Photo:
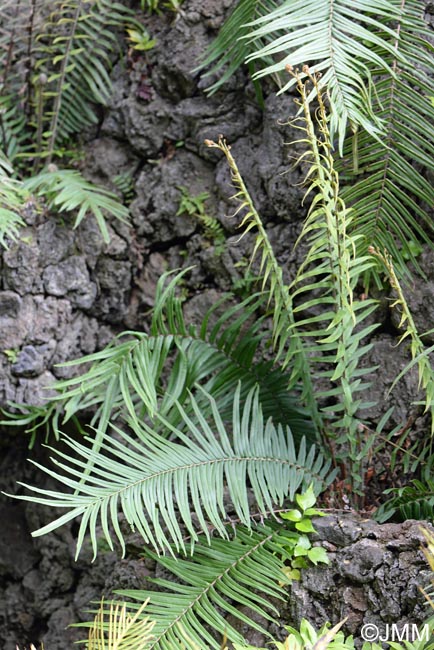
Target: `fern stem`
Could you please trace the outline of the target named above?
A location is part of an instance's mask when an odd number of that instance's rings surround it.
[[[59,123],[59,117],[62,101],[63,91],[70,54],[82,8],[83,0],[77,0],[77,2],[73,16],[70,22],[72,23],[71,32],[68,39],[66,48],[63,57],[54,101],[53,112],[50,128],[50,137],[48,147],[47,164],[51,164],[56,143],[58,123]]]
[[[32,103],[33,101],[32,82],[31,78],[33,69],[32,64],[33,40],[34,24],[36,9],[36,0],[31,0],[31,7],[28,25],[27,59],[26,82],[27,99],[26,104],[26,111],[28,120],[30,121],[33,109]]]

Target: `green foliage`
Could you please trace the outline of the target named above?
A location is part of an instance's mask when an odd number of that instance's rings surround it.
[[[404,487],[391,489],[387,490],[385,494],[394,495],[386,501],[375,513],[375,518],[382,523],[398,515],[401,520],[413,519],[420,520],[432,520],[434,517],[434,480],[427,480],[423,482],[415,479],[408,485]]]
[[[392,288],[396,294],[396,298],[392,306],[400,310],[401,314],[401,319],[398,328],[402,330],[405,324],[405,331],[401,336],[399,342],[409,339],[412,361],[398,375],[394,380],[391,391],[395,385],[413,366],[417,365],[419,377],[419,386],[424,390],[426,397],[424,404],[424,412],[430,411],[431,415],[431,439],[434,434],[434,371],[430,362],[429,354],[432,352],[433,348],[426,348],[423,343],[422,339],[418,332],[406,300],[400,283],[397,277],[391,261],[390,255],[386,252],[382,254],[372,248],[372,253],[378,257],[383,263],[389,278]]]
[[[144,554],[160,563],[170,578],[152,580],[153,590],[123,590],[115,593],[129,601],[122,601],[124,606],[139,618],[146,602],[146,614],[154,623],[152,639],[149,646],[142,643],[139,649],[170,650],[179,647],[203,649],[204,645],[211,650],[223,647],[208,630],[209,625],[217,632],[217,636],[242,643],[244,637],[225,620],[225,615],[231,614],[242,623],[268,635],[257,618],[273,621],[278,612],[270,600],[285,600],[285,587],[292,579],[288,572],[288,567],[299,559],[299,551],[311,546],[307,536],[297,531],[293,523],[282,525],[275,522],[260,525],[252,522],[251,526],[234,525],[228,526],[227,539],[212,538],[201,536],[194,542],[194,557],[182,558],[166,557],[160,558],[148,549]],[[311,486],[305,494],[297,494],[296,499],[306,521],[318,513],[308,505],[316,503],[314,493]],[[102,604],[92,628],[100,627]],[[255,623],[245,613],[246,609],[256,613]],[[233,603],[242,604],[244,609],[236,608]],[[320,561],[328,561],[324,553]],[[80,627],[89,627],[90,623],[83,623]]]
[[[10,243],[17,240],[20,230],[25,224],[21,216],[21,210],[23,209],[26,197],[26,193],[21,183],[10,177],[13,169],[7,164],[7,160],[2,160],[3,165],[0,169],[0,246],[7,249]]]
[[[52,420],[53,429],[58,435],[63,412],[63,423],[93,408],[95,412],[90,424],[96,429],[96,439],[107,430],[109,421],[128,418],[139,424],[146,413],[164,436],[164,429],[154,417],[157,411],[176,426],[180,416],[173,406],[177,399],[184,409],[188,409],[190,393],[198,383],[217,401],[222,417],[231,417],[233,394],[241,381],[241,396],[244,401],[249,391],[258,385],[261,405],[265,419],[272,417],[275,423],[290,427],[297,444],[305,435],[310,443],[315,439],[313,429],[305,411],[287,389],[289,377],[270,361],[256,360],[261,338],[262,319],[257,317],[257,311],[264,302],[260,295],[254,294],[239,305],[227,306],[224,301],[215,305],[206,313],[200,326],[187,325],[182,312],[182,300],[176,296],[176,289],[187,269],[167,282],[173,273],[164,274],[158,283],[150,334],[135,332],[121,334],[103,351],[63,364],[67,367],[92,364],[90,368],[78,377],[58,382],[53,386],[60,394],[43,408],[21,407],[21,412],[2,422],[27,427],[30,432]],[[205,417],[211,414],[210,402],[201,403]],[[170,372],[167,376],[168,360],[172,361]]]
[[[95,556],[97,552],[96,527],[99,521],[108,544],[113,548],[111,528],[125,553],[124,537],[118,522],[118,510],[120,506],[129,525],[143,536],[145,542],[158,550],[171,549],[170,543],[174,543],[177,551],[185,551],[181,524],[189,533],[193,541],[197,540],[197,530],[203,531],[209,541],[209,523],[222,537],[228,537],[223,523],[226,516],[223,498],[226,485],[232,509],[243,525],[251,529],[247,484],[251,485],[258,511],[264,516],[273,511],[275,502],[281,507],[285,498],[293,498],[299,486],[312,483],[317,494],[330,483],[329,463],[311,447],[307,455],[304,440],[296,453],[290,428],[275,427],[271,421],[264,422],[256,389],[250,391],[242,408],[239,388],[233,399],[232,437],[222,420],[212,397],[203,390],[204,398],[209,401],[213,416],[208,422],[204,419],[200,405],[194,398],[190,398],[193,413],[191,417],[177,404],[182,421],[177,429],[160,415],[156,416],[175,437],[175,441],[165,439],[146,423],[130,422],[132,433],[128,434],[113,425],[116,437],[103,433],[98,449],[91,450],[88,446],[64,436],[65,443],[74,453],[54,449],[53,461],[62,471],[62,475],[47,468],[43,471],[75,491],[73,495],[34,488],[29,488],[42,496],[25,496],[20,498],[54,507],[67,508],[68,512],[32,535],[43,535],[82,514],[77,544],[77,556],[81,548],[85,533],[89,531]],[[88,467],[88,460],[92,463],[89,475],[83,483],[83,476]],[[173,504],[177,504],[178,516]]]
[[[209,47],[204,60],[196,70],[202,70],[210,67],[203,76],[211,76],[221,72],[221,77],[206,90],[211,94],[218,90],[225,81],[229,79],[255,49],[255,44],[245,38],[249,33],[248,23],[257,18],[267,15],[279,5],[275,0],[240,0],[228,19],[222,27],[217,37]],[[260,38],[256,45],[265,45],[267,41]]]
[[[253,255],[260,251],[263,288],[269,283],[269,295],[273,305],[273,339],[277,358],[284,357],[283,365],[292,369],[290,387],[301,386],[301,394],[316,425],[322,442],[330,446],[336,459],[344,461],[351,476],[354,491],[360,491],[363,483],[363,464],[367,449],[372,445],[372,437],[362,438],[358,412],[372,406],[357,396],[368,386],[361,380],[373,368],[359,368],[359,360],[370,350],[370,345],[362,345],[363,340],[376,328],[377,324],[363,325],[363,321],[375,310],[376,304],[373,300],[355,301],[353,294],[354,288],[362,275],[375,264],[372,257],[355,255],[357,237],[348,233],[353,218],[339,195],[339,182],[331,152],[331,144],[322,92],[315,77],[310,74],[309,79],[318,97],[319,105],[317,125],[313,122],[310,114],[306,86],[297,75],[297,84],[304,110],[304,125],[300,127],[306,136],[302,141],[308,145],[308,151],[303,157],[309,166],[307,194],[316,192],[299,240],[308,240],[309,250],[290,288],[283,282],[283,271],[276,259],[263,224],[254,206],[228,147],[223,141],[208,144],[221,150],[228,160],[237,192],[235,197],[240,203],[237,212],[244,211],[241,226],[245,233],[255,228],[257,235]],[[330,388],[324,391],[316,389],[313,382],[314,374],[328,381]],[[323,407],[320,402],[331,398],[332,405]],[[321,370],[314,371],[317,364]]]
[[[36,166],[40,158],[46,158],[49,164],[55,155],[63,155],[62,148],[72,135],[97,122],[96,104],[107,105],[112,89],[109,73],[114,56],[118,53],[118,37],[115,30],[135,25],[132,12],[120,3],[104,0],[87,3],[82,0],[44,0],[36,4],[30,0],[17,3],[6,0],[0,9],[0,22],[3,26],[0,42],[6,70],[0,88],[2,148],[11,159],[24,156],[34,158]],[[17,118],[17,107],[21,107],[21,118]]]
[[[219,221],[214,217],[207,214],[206,210],[205,203],[209,196],[208,192],[203,192],[195,196],[191,196],[187,188],[183,186],[177,187],[181,192],[181,198],[178,210],[176,216],[186,214],[196,219],[203,227],[205,237],[209,239],[215,247],[215,251],[216,255],[220,255],[223,251],[226,240],[225,233]]]
[[[139,30],[137,29],[128,29],[129,40],[131,44],[132,50],[143,51],[147,51],[154,48],[157,43],[156,39],[152,39],[146,29]]]
[[[339,630],[346,621],[346,618],[330,629],[330,624],[326,623],[318,632],[306,619],[302,619],[299,630],[289,626],[285,629],[290,633],[283,643],[273,640],[273,644],[277,650],[355,650],[356,644],[353,635],[347,637]],[[434,626],[434,619],[429,618],[424,626],[420,626],[419,637],[411,641],[406,639],[402,644],[392,641],[386,642],[387,646],[394,650],[428,650],[432,650],[433,642],[426,636],[425,629],[426,624],[431,636]],[[375,642],[363,642],[362,650],[382,650],[382,645]],[[246,646],[242,644],[234,644],[234,650],[267,650],[263,648],[259,648],[252,646]]]
[[[285,68],[295,70],[297,66],[312,66],[310,74],[305,67],[305,75],[321,73],[330,106],[330,140],[344,157],[339,167],[343,189],[341,196],[355,212],[352,228],[357,239],[357,253],[363,257],[371,244],[388,251],[400,276],[409,276],[407,260],[411,260],[423,276],[410,242],[421,241],[432,246],[432,223],[425,206],[432,204],[433,195],[424,170],[432,168],[431,152],[433,147],[431,124],[434,120],[434,107],[428,100],[434,93],[434,83],[428,72],[431,66],[432,49],[428,27],[423,20],[424,6],[420,0],[410,0],[403,5],[395,0],[365,0],[356,4],[332,0],[279,0],[275,2],[259,2],[255,0],[240,0],[209,49],[201,68],[212,65],[209,74],[220,73],[220,78],[208,89],[215,92],[244,61],[264,66],[252,78],[257,79],[270,74],[283,76]],[[292,75],[283,85],[282,92],[290,90],[297,82]],[[381,285],[377,271],[372,267],[365,275],[365,281],[372,277]],[[318,94],[315,85],[306,99],[311,103]]]
[[[25,189],[45,198],[48,202],[48,207],[58,212],[69,212],[78,210],[75,217],[74,228],[78,227],[88,212],[92,213],[96,220],[104,240],[107,244],[110,239],[106,224],[105,213],[115,217],[121,221],[127,223],[129,213],[127,208],[120,203],[115,194],[103,188],[94,185],[85,179],[77,170],[60,170],[52,164],[49,169],[34,176],[24,182]]]
[[[174,577],[154,583],[167,591],[120,591],[120,597],[134,599],[115,610],[101,607],[95,627],[100,646],[122,620],[121,631],[143,623],[151,648],[166,650],[174,648],[221,647],[208,628],[242,646],[244,639],[223,617],[228,613],[259,630],[263,628],[236,605],[243,605],[270,621],[277,613],[269,600],[283,596],[283,587],[309,563],[327,562],[326,553],[309,542],[316,495],[333,481],[338,471],[330,472],[331,458],[345,468],[354,495],[362,493],[365,457],[376,439],[359,415],[371,405],[364,400],[365,375],[374,370],[359,363],[372,346],[366,342],[377,324],[365,324],[377,305],[372,299],[357,300],[356,287],[366,275],[378,274],[378,258],[384,263],[396,291],[413,354],[427,395],[426,408],[433,406],[426,354],[413,322],[393,266],[416,256],[402,238],[418,241],[418,213],[407,200],[408,214],[401,211],[392,227],[395,204],[402,191],[398,183],[387,186],[386,175],[398,173],[382,144],[394,106],[405,93],[400,74],[408,68],[418,23],[412,11],[401,12],[392,0],[361,1],[355,9],[338,0],[330,13],[330,0],[313,3],[293,0],[281,4],[240,1],[209,60],[217,72],[224,63],[237,64],[236,34],[248,12],[255,25],[241,42],[250,62],[266,57],[271,64],[257,75],[283,71],[288,60],[275,63],[273,56],[289,49],[291,78],[284,89],[296,85],[300,96],[302,143],[306,145],[307,193],[313,199],[299,239],[308,246],[306,257],[290,285],[272,247],[264,225],[225,141],[207,143],[225,154],[231,171],[243,232],[257,232],[252,258],[260,256],[261,290],[229,308],[223,300],[208,311],[199,327],[186,323],[177,290],[185,272],[160,279],[149,332],[126,332],[101,351],[65,365],[89,364],[82,376],[56,383],[58,394],[43,411],[28,410],[14,416],[14,424],[28,424],[33,431],[52,416],[55,430],[65,446],[52,449],[55,470],[37,466],[61,484],[59,491],[25,486],[34,492],[19,498],[67,511],[33,534],[42,535],[80,516],[77,556],[88,533],[95,556],[102,542],[125,549],[129,530],[139,532],[148,548],[144,551]],[[101,81],[106,81],[108,66],[94,81],[80,41],[89,13],[106,8],[117,26],[123,11],[102,1],[92,5],[71,0],[56,7],[51,26],[65,25],[52,42],[59,45],[51,77],[42,70],[50,61],[37,50],[35,68],[41,70],[33,104],[38,156],[51,159],[69,133],[67,75],[79,69],[87,84],[77,109],[90,124],[87,100],[106,102]],[[109,192],[97,193],[73,172],[52,170],[26,183],[25,189],[43,193],[59,209],[77,209],[76,226],[88,210],[93,211],[106,237],[102,208],[123,219]],[[349,124],[357,136],[350,149],[356,173],[365,173],[378,212],[374,229],[368,230],[356,204],[363,192],[340,191],[339,168],[332,153],[334,138],[345,155],[343,177],[351,177],[346,129]],[[319,634],[305,622],[299,631],[289,628],[290,636],[278,648],[353,648],[353,641],[340,635],[337,627]],[[205,212],[206,192],[194,197],[182,186],[179,214],[187,213],[201,221],[209,237],[217,240],[218,226]],[[92,409],[91,434],[78,441],[59,432],[64,423]],[[399,153],[425,166],[428,156],[419,147],[425,117],[418,121],[417,155],[408,137],[398,135]],[[419,495],[401,492],[389,509],[405,507],[420,508],[420,493],[425,489],[424,503],[429,505],[430,493],[421,484],[413,487]],[[388,235],[377,237],[382,246],[390,243],[393,265],[387,253],[377,253],[370,238],[383,231]],[[413,189],[427,203],[427,187],[410,175]],[[314,73],[305,66],[301,74],[291,66],[316,60]],[[145,650],[143,641],[133,635],[127,647]],[[415,113],[404,107],[405,119],[414,119],[421,106],[415,101]],[[425,75],[414,74],[423,91],[429,87]],[[380,196],[375,191],[378,168],[383,172]],[[111,40],[100,57],[107,63],[112,53]],[[383,117],[376,111],[381,94],[386,108]],[[313,117],[309,105],[315,96],[319,107]],[[314,449],[313,440],[319,441],[328,458]],[[326,91],[319,82],[318,69],[328,84]],[[149,1],[141,4],[156,10],[161,4]],[[45,29],[38,31],[48,42],[52,35]],[[275,358],[264,361],[271,347]],[[326,92],[332,114],[326,113]],[[387,416],[377,426],[382,432]],[[217,53],[224,46],[224,59]]]

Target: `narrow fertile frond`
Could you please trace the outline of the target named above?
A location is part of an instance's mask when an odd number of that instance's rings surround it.
[[[333,478],[329,473],[330,464],[311,447],[307,455],[304,440],[296,453],[290,430],[264,421],[256,389],[249,393],[242,408],[239,389],[234,396],[232,420],[230,430],[221,419],[214,400],[207,394],[212,415],[207,422],[196,399],[190,398],[195,417],[194,421],[178,404],[183,426],[176,428],[163,418],[162,422],[175,436],[176,442],[165,439],[146,424],[132,424],[135,438],[115,427],[116,439],[103,432],[99,452],[69,438],[64,440],[73,453],[54,450],[53,460],[60,472],[40,468],[74,492],[70,494],[36,488],[23,484],[38,495],[19,497],[28,501],[67,509],[67,513],[32,534],[39,536],[49,532],[78,516],[82,516],[77,543],[77,556],[81,548],[85,534],[89,531],[94,555],[97,551],[96,529],[99,524],[111,549],[113,531],[125,551],[124,535],[120,526],[120,510],[132,529],[140,533],[145,541],[158,551],[171,550],[172,542],[176,549],[185,551],[183,531],[187,531],[194,542],[199,531],[209,537],[209,525],[220,535],[227,538],[225,494],[227,490],[231,510],[246,527],[251,528],[249,496],[249,484],[259,512],[266,516],[286,498],[293,498],[297,489],[311,484],[318,494]]]
[[[294,534],[283,527],[270,524],[249,529],[238,526],[235,535],[228,540],[212,539],[208,546],[206,538],[199,539],[195,547],[194,558],[188,559],[158,558],[158,562],[173,575],[173,580],[157,579],[151,582],[165,590],[160,592],[152,591],[126,590],[117,592],[123,597],[132,598],[140,602],[149,597],[147,612],[156,622],[154,629],[154,639],[142,650],[174,650],[186,637],[199,648],[221,649],[221,640],[216,640],[206,628],[210,625],[221,639],[225,634],[230,641],[244,643],[243,636],[223,617],[229,614],[242,623],[267,635],[266,631],[257,621],[258,615],[265,620],[271,620],[278,613],[271,601],[276,598],[284,601],[285,593],[284,587],[289,581],[284,572],[285,561],[290,559],[290,555],[286,549],[293,541]],[[250,609],[256,620],[246,614],[244,608]]]
[[[226,157],[230,168],[232,181],[237,191],[233,198],[240,204],[235,214],[244,213],[240,226],[244,231],[243,235],[253,229],[257,229],[257,234],[252,259],[260,252],[263,291],[266,287],[273,306],[273,342],[276,360],[284,357],[284,369],[291,364],[291,375],[288,390],[298,385],[301,389],[301,398],[307,405],[309,413],[318,432],[322,430],[322,420],[318,408],[313,385],[309,358],[296,331],[290,333],[290,329],[295,323],[293,297],[283,279],[283,271],[275,256],[265,228],[256,209],[230,150],[224,139],[220,138],[219,142],[205,141],[208,146],[220,149]]]
[[[28,191],[46,197],[50,207],[60,212],[67,211],[75,211],[76,215],[73,228],[77,228],[88,212],[93,213],[105,242],[109,243],[110,239],[106,224],[105,215],[110,215],[127,224],[129,213],[128,209],[120,203],[116,195],[104,188],[95,185],[87,181],[77,170],[57,169],[48,170],[30,178],[24,182],[24,188]]]
[[[387,252],[382,253],[372,247],[370,252],[380,259],[388,275],[392,288],[396,294],[396,298],[391,307],[399,309],[401,313],[401,318],[398,329],[405,329],[399,340],[400,343],[404,340],[410,341],[410,348],[412,361],[394,380],[391,390],[407,371],[416,364],[418,368],[419,380],[419,385],[424,391],[426,397],[424,407],[425,412],[430,411],[431,415],[431,436],[434,436],[434,371],[429,358],[428,350],[423,343],[415,324],[403,291],[400,283],[396,275],[390,256]]]
[[[294,311],[302,317],[291,325],[290,331],[298,334],[313,364],[319,364],[318,376],[329,382],[330,388],[318,394],[318,399],[333,400],[331,405],[323,408],[325,427],[323,434],[326,440],[331,440],[334,453],[339,458],[339,448],[343,447],[345,456],[350,459],[353,484],[356,490],[363,480],[360,469],[361,448],[368,448],[372,441],[361,442],[357,411],[370,407],[357,396],[367,387],[362,382],[362,377],[373,369],[358,368],[360,359],[370,348],[370,344],[364,344],[363,339],[373,332],[376,325],[364,326],[363,322],[377,306],[374,300],[358,301],[353,294],[360,277],[375,264],[373,257],[355,255],[357,237],[347,234],[351,221],[351,214],[340,197],[338,176],[335,169],[324,99],[317,77],[304,68],[318,99],[317,123],[313,123],[307,97],[308,90],[298,74],[294,74],[301,97],[300,104],[304,111],[306,139],[309,149],[307,160],[311,165],[307,175],[310,185],[307,192],[316,192],[299,239],[308,240],[309,250],[291,287],[293,299],[298,304]]]

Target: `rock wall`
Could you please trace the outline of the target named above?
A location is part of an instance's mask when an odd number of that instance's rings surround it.
[[[85,175],[116,190],[115,176],[126,178],[131,196],[131,228],[114,221],[110,225],[111,242],[105,245],[93,219],[87,219],[73,232],[68,216],[61,218],[29,205],[20,239],[0,256],[0,406],[10,401],[41,405],[53,379],[67,377],[75,370],[58,367],[58,363],[101,349],[119,330],[146,328],[157,282],[164,270],[196,265],[186,280],[187,310],[193,320],[243,275],[243,263],[250,258],[252,236],[239,241],[228,170],[220,155],[204,146],[204,139],[216,139],[221,132],[229,141],[268,230],[271,241],[289,279],[293,274],[304,251],[291,249],[304,217],[302,171],[288,169],[300,146],[286,144],[300,137],[287,121],[295,113],[291,96],[277,97],[271,84],[265,83],[265,108],[261,110],[245,73],[241,70],[221,91],[209,98],[204,93],[205,82],[194,69],[234,0],[185,0],[175,22],[170,13],[146,18],[147,27],[159,46],[144,56],[133,54],[114,68],[114,95],[98,129],[87,136]],[[35,541],[28,534],[47,520],[44,509],[19,504],[0,495],[0,508],[3,524],[0,539],[0,647],[13,650],[16,642],[22,645],[43,640],[47,650],[69,649],[81,633],[63,628],[79,618],[90,600],[115,587],[140,586],[153,569],[135,557],[119,562],[112,553],[103,552],[92,566],[89,554],[74,563],[73,525]],[[320,522],[320,537],[328,544],[332,561],[331,568],[307,570],[300,585],[294,585],[284,620],[295,624],[303,614],[313,621],[338,620],[346,612],[351,616],[347,626],[353,632],[362,621],[421,620],[423,607],[416,585],[428,576],[419,548],[417,525],[409,522],[402,527],[382,526],[345,518],[343,525],[338,517]],[[380,369],[373,377],[372,395],[384,394],[408,356],[405,348],[395,349],[397,331],[385,304],[371,359]],[[1,489],[12,493],[17,478],[35,484],[35,469],[25,461],[27,439],[9,432],[1,437]],[[208,191],[207,212],[218,220],[225,233],[226,247],[222,252],[195,219],[177,213],[181,196],[179,186],[186,186],[192,195]],[[426,295],[434,292],[434,255],[425,251],[423,265],[430,279],[421,287],[415,286],[410,297],[415,317],[425,331],[434,327],[434,309]],[[409,417],[417,381],[409,374],[394,393],[398,421]],[[370,416],[375,422],[385,410],[382,404]],[[38,448],[30,454],[40,461],[46,452]]]

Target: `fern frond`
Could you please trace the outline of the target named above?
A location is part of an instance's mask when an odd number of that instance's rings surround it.
[[[111,602],[107,603],[102,602],[93,622],[86,645],[87,650],[141,650],[152,641],[155,622],[148,618],[146,610],[149,601],[147,598],[134,613],[128,612],[128,607],[126,603]]]
[[[318,432],[322,431],[323,423],[315,395],[309,358],[305,351],[301,340],[296,331],[289,333],[289,329],[295,324],[293,297],[284,282],[282,268],[276,258],[264,226],[228,146],[222,137],[218,143],[206,140],[207,146],[217,148],[223,152],[227,160],[231,173],[232,182],[237,191],[233,198],[240,204],[235,214],[244,213],[240,226],[245,234],[253,229],[258,229],[254,249],[251,257],[252,261],[259,252],[261,256],[260,271],[262,275],[262,286],[263,290],[268,286],[269,301],[273,304],[273,341],[276,362],[284,356],[284,368],[291,364],[291,377],[287,388],[301,387],[301,400],[306,403],[310,416]]]
[[[233,395],[240,381],[241,402],[256,384],[259,388],[259,396],[265,419],[271,417],[276,425],[289,426],[297,443],[305,436],[310,443],[315,441],[315,433],[309,416],[299,403],[298,396],[290,394],[287,389],[289,377],[271,362],[256,361],[259,344],[262,338],[261,319],[257,317],[257,310],[264,304],[261,295],[254,295],[239,305],[226,308],[212,326],[210,324],[214,311],[224,306],[224,302],[214,305],[205,315],[199,328],[186,324],[182,310],[182,302],[176,295],[176,290],[188,268],[179,274],[167,273],[160,278],[157,287],[155,304],[149,335],[137,332],[124,332],[102,351],[62,364],[67,367],[92,364],[84,374],[53,384],[59,395],[47,403],[43,411],[21,409],[22,413],[9,415],[8,424],[27,427],[33,433],[39,424],[44,424],[53,416],[53,427],[56,432],[64,410],[63,423],[91,407],[95,412],[91,422],[96,431],[96,443],[101,432],[106,431],[109,420],[128,417],[138,424],[145,415],[151,418],[155,426],[160,426],[154,417],[157,411],[175,425],[180,421],[179,411],[173,406],[177,400],[185,409],[189,409],[189,391],[193,391],[202,404],[204,414],[208,414],[209,402],[196,392],[195,385],[200,384],[213,396],[223,417],[231,417]]]
[[[332,141],[338,135],[340,152],[348,126],[360,127],[379,140],[384,130],[384,125],[376,113],[373,101],[375,95],[373,67],[378,75],[395,75],[389,63],[390,58],[397,57],[401,61],[406,61],[405,56],[395,49],[396,31],[392,28],[395,22],[406,24],[407,14],[395,0],[362,0],[355,5],[342,0],[287,0],[276,10],[250,24],[251,31],[246,38],[252,42],[258,39],[271,38],[271,43],[250,55],[247,60],[253,61],[268,56],[279,57],[279,61],[256,73],[256,78],[283,70],[288,65],[293,67],[309,65],[314,74],[321,72],[323,84],[327,86],[331,117],[330,128]],[[296,84],[295,80],[291,79],[280,91],[284,92]],[[315,96],[315,88],[309,99]],[[285,35],[277,36],[283,30]]]
[[[410,485],[400,488],[387,490],[385,494],[391,494],[395,495],[388,501],[380,506],[375,515],[375,519],[381,523],[383,523],[398,514],[404,521],[409,519],[424,520],[432,520],[434,517],[434,480],[427,480],[424,482],[417,480],[413,480]]]
[[[154,640],[142,650],[171,650],[179,646],[186,636],[200,648],[221,650],[221,643],[210,634],[206,626],[210,625],[222,638],[225,634],[229,640],[243,644],[244,638],[223,616],[230,614],[242,623],[269,636],[262,626],[244,613],[240,604],[266,620],[271,620],[279,613],[269,601],[286,598],[283,586],[290,583],[283,570],[285,561],[291,559],[286,549],[293,541],[293,533],[280,526],[270,524],[251,528],[237,527],[235,535],[228,540],[212,539],[208,546],[206,538],[202,538],[195,546],[194,558],[188,559],[158,558],[158,563],[173,575],[173,579],[154,579],[152,583],[165,590],[161,592],[151,591],[125,590],[117,592],[123,597],[132,598],[140,602],[149,597],[148,613],[156,622],[154,629]],[[148,550],[146,554],[156,558]]]
[[[208,48],[204,60],[195,70],[199,71],[209,67],[203,75],[204,78],[223,72],[217,81],[211,84],[207,89],[208,94],[213,94],[233,75],[240,66],[244,64],[246,59],[254,50],[254,45],[241,37],[248,34],[247,24],[257,18],[266,15],[280,4],[274,0],[240,0],[233,11],[223,25],[216,38]],[[263,40],[259,42],[265,45],[266,41]]]
[[[77,556],[80,551],[85,535],[89,530],[94,555],[97,551],[96,528],[99,522],[108,545],[113,548],[111,528],[125,552],[124,535],[120,527],[118,509],[122,510],[128,524],[141,534],[145,542],[158,550],[172,550],[171,542],[178,551],[185,549],[182,527],[187,530],[193,541],[197,540],[197,531],[203,532],[209,540],[209,525],[221,536],[226,537],[224,495],[226,486],[233,511],[244,525],[250,529],[249,483],[259,511],[265,515],[286,498],[293,498],[297,489],[312,484],[317,494],[334,478],[329,472],[330,465],[312,446],[307,454],[304,440],[296,453],[290,430],[263,420],[257,389],[253,389],[241,408],[239,389],[234,395],[231,434],[221,419],[215,401],[208,395],[212,417],[206,422],[198,402],[191,396],[194,420],[178,405],[184,426],[177,428],[161,417],[161,421],[175,435],[176,442],[165,439],[144,422],[139,426],[131,423],[135,438],[113,426],[117,438],[103,434],[99,452],[83,444],[65,437],[69,452],[54,451],[53,461],[60,469],[60,473],[34,464],[72,490],[72,494],[36,488],[22,484],[41,496],[23,496],[24,500],[67,509],[67,513],[32,534],[38,536],[49,532],[78,516],[82,516],[77,542]],[[86,477],[90,461],[92,470]]]
[[[331,388],[318,394],[318,399],[332,399],[332,404],[322,409],[326,424],[325,437],[334,439],[338,447],[335,453],[339,458],[339,448],[345,449],[344,453],[350,464],[354,489],[358,489],[363,482],[360,469],[360,449],[371,446],[372,440],[361,442],[357,412],[370,406],[357,396],[368,386],[362,383],[362,377],[373,370],[358,367],[360,359],[371,348],[370,344],[362,344],[364,340],[378,325],[363,326],[363,321],[377,308],[374,300],[357,301],[353,292],[363,273],[374,265],[374,259],[368,256],[360,257],[355,254],[357,237],[348,234],[352,216],[340,196],[338,176],[335,169],[331,141],[323,95],[317,77],[304,68],[318,98],[317,125],[313,122],[309,107],[307,84],[303,83],[299,74],[294,74],[301,98],[300,104],[304,111],[304,121],[308,154],[303,158],[311,165],[307,175],[310,184],[307,192],[316,192],[299,239],[308,240],[309,250],[291,286],[293,298],[298,304],[294,311],[306,316],[290,325],[290,332],[298,332],[306,353],[310,355],[312,365],[321,364],[317,376],[329,381]],[[309,315],[309,310],[313,310],[314,315]],[[318,306],[322,310],[316,313]]]
[[[37,69],[47,75],[47,85],[43,92],[43,100],[45,104],[44,114],[50,117],[50,123],[45,127],[49,136],[44,154],[50,164],[57,145],[74,133],[80,132],[83,128],[97,122],[97,117],[93,108],[93,104],[107,105],[112,89],[111,81],[108,72],[118,45],[118,38],[113,27],[118,28],[134,23],[133,12],[122,4],[108,0],[98,0],[90,4],[80,0],[57,0],[49,19],[38,35],[39,46],[36,53],[38,57]]]
[[[401,319],[398,328],[400,329],[405,326],[405,332],[400,336],[399,343],[406,339],[410,341],[410,349],[412,358],[412,362],[398,374],[395,378],[390,390],[392,390],[401,378],[416,364],[418,368],[419,380],[419,385],[425,392],[424,412],[431,411],[431,436],[434,436],[434,371],[429,358],[429,354],[430,350],[425,347],[416,327],[402,288],[394,269],[390,255],[386,252],[382,253],[371,247],[371,253],[380,259],[387,273],[392,287],[396,293],[396,298],[391,306],[393,308],[398,308],[401,312]]]
[[[113,216],[123,222],[128,223],[129,210],[120,203],[116,195],[104,188],[95,185],[89,182],[77,170],[60,170],[56,168],[41,173],[28,179],[24,183],[24,188],[28,191],[44,197],[48,200],[49,207],[60,212],[77,211],[73,227],[77,228],[88,212],[93,213],[105,242],[109,243],[110,239],[106,224],[105,213]]]
[[[396,27],[395,56],[389,55],[388,62],[394,74],[375,78],[375,94],[374,107],[383,124],[385,137],[381,143],[363,131],[350,138],[344,152],[345,157],[340,170],[344,184],[343,199],[354,209],[356,216],[352,228],[355,235],[362,235],[357,244],[358,253],[364,255],[369,246],[388,251],[399,276],[409,278],[410,274],[408,260],[412,261],[414,267],[423,276],[412,246],[413,242],[423,242],[432,247],[433,233],[432,219],[428,212],[434,201],[433,189],[425,175],[434,169],[432,154],[434,144],[431,126],[434,120],[434,107],[429,98],[434,95],[434,81],[429,74],[432,58],[432,47],[429,43],[430,36],[421,17],[424,9],[419,1],[409,0],[405,5],[405,20],[400,20]],[[381,285],[378,274],[373,273],[376,284]]]
[[[10,242],[17,240],[21,227],[25,227],[25,223],[21,217],[20,213],[25,201],[26,193],[21,182],[14,179],[9,176],[13,171],[12,167],[8,159],[2,153],[0,156],[0,245],[4,248],[8,248]]]

